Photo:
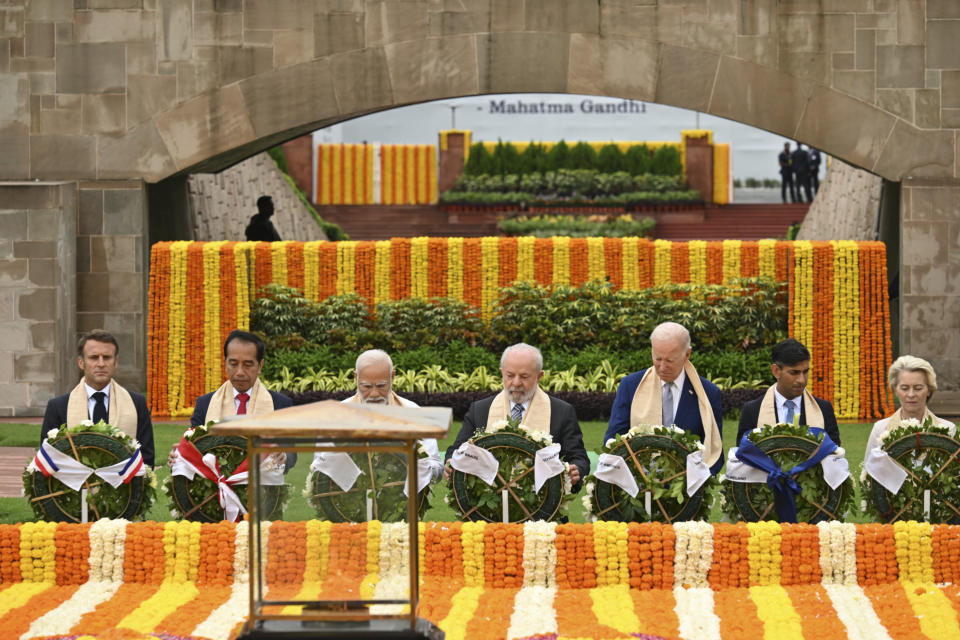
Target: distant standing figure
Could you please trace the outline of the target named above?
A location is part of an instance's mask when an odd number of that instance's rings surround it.
[[[812,198],[810,186],[810,165],[808,152],[803,147],[802,143],[797,143],[797,148],[792,155],[792,162],[793,168],[796,178],[796,189],[799,202],[812,202]]]
[[[274,205],[271,196],[261,196],[257,201],[258,214],[253,215],[245,231],[245,234],[248,241],[280,241],[281,239],[270,219],[274,213]]]
[[[821,155],[818,149],[810,147],[809,152],[810,174],[811,182],[814,195],[818,192],[819,186],[819,172],[821,161]]]
[[[784,143],[784,149],[778,156],[781,178],[781,194],[783,203],[787,203],[787,193],[789,188],[790,202],[796,202],[797,198],[793,177],[794,173],[790,148],[790,142]]]

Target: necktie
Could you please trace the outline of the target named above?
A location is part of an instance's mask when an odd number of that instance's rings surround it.
[[[673,424],[674,420],[673,397],[672,389],[674,384],[668,383],[663,386],[662,405],[662,418],[664,426],[669,426]]]
[[[511,418],[518,421],[522,419],[523,414],[524,410],[522,404],[514,404],[511,411]]]
[[[785,418],[784,422],[788,424],[792,424],[794,420],[795,412],[795,405],[793,400],[788,400],[785,404]]]
[[[243,392],[236,395],[239,401],[239,405],[237,409],[237,415],[243,415],[247,413],[247,402],[250,397],[248,393]]]
[[[95,401],[92,420],[95,424],[101,421],[106,422],[108,421],[108,417],[106,405],[104,401],[106,397],[105,393],[101,391],[98,391],[91,395]]]

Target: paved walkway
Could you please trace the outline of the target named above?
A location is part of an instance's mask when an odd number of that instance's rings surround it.
[[[0,447],[0,497],[22,497],[22,481],[21,476],[25,468],[35,454],[35,449],[28,447]]]

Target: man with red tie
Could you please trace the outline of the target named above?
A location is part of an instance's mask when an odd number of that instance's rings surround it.
[[[258,377],[263,365],[265,344],[257,335],[246,331],[234,330],[228,336],[224,344],[224,363],[227,380],[216,391],[201,396],[196,399],[194,412],[191,418],[191,426],[195,427],[228,417],[247,414],[257,415],[292,406],[292,399],[282,394],[268,390]],[[296,454],[288,454],[287,468],[293,467]]]

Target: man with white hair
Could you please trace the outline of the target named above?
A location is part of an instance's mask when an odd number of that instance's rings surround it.
[[[394,370],[392,359],[385,351],[378,349],[366,350],[358,356],[355,366],[355,378],[357,386],[357,393],[342,402],[347,403],[355,403],[363,405],[384,405],[417,408],[417,404],[396,394],[392,389]],[[420,441],[427,453],[434,481],[439,479],[443,468],[443,464],[436,439],[428,438]]]
[[[539,349],[524,343],[509,346],[503,353],[501,359],[501,369],[504,390],[498,394],[472,403],[464,417],[462,427],[454,443],[446,451],[447,461],[460,445],[479,433],[483,432],[488,424],[511,417],[532,429],[549,432],[554,443],[560,443],[560,458],[570,464],[569,473],[573,491],[579,491],[581,479],[590,473],[590,463],[583,443],[582,434],[573,406],[562,400],[548,395],[541,390],[538,383],[543,374],[543,359]],[[449,463],[444,470],[448,480],[452,473]]]
[[[686,328],[676,322],[665,322],[657,326],[650,335],[653,366],[627,376],[619,383],[604,441],[626,432],[638,424],[653,424],[674,425],[698,436],[704,444],[703,461],[711,467],[711,473],[716,474],[723,465],[721,396],[718,388],[708,380],[698,375],[689,358],[691,352],[690,335]]]

